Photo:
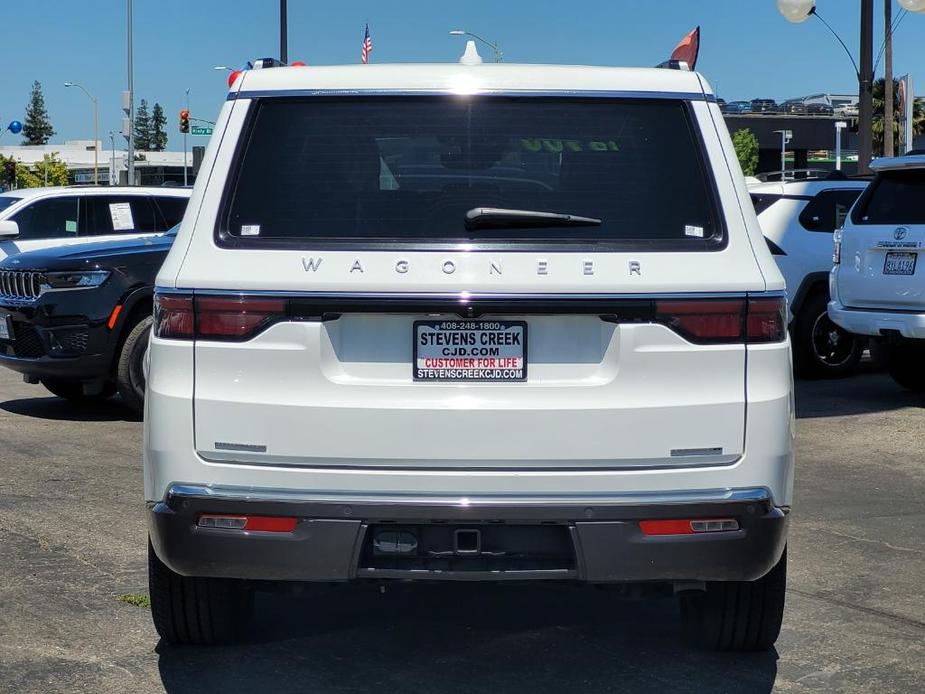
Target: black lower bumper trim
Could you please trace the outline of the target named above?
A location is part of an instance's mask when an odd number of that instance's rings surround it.
[[[565,518],[558,508],[503,506],[445,510],[423,504],[418,510],[417,525],[437,524],[464,527],[498,523],[520,527],[552,524],[564,527],[573,553],[567,565],[530,570],[486,571],[484,562],[472,562],[473,571],[466,571],[466,561],[454,561],[452,570],[422,571],[420,562],[403,569],[401,562],[383,567],[365,561],[370,529],[394,521],[405,523],[415,508],[404,504],[399,513],[391,506],[354,506],[352,517],[345,518],[340,503],[326,508],[324,503],[170,496],[167,501],[148,505],[148,524],[152,543],[159,558],[174,571],[182,575],[294,581],[343,581],[368,578],[468,580],[557,579],[604,583],[756,580],[776,564],[786,544],[788,515],[766,499],[699,503],[623,505],[607,509],[597,506]],[[205,514],[275,515],[299,518],[292,533],[253,532],[197,527],[198,516]],[[648,536],[641,532],[639,519],[732,518],[738,520],[739,530],[688,535]]]

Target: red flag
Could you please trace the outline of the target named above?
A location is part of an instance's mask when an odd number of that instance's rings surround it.
[[[686,62],[691,70],[695,69],[699,53],[700,39],[700,27],[698,26],[681,40],[672,53],[670,59],[682,61]]]

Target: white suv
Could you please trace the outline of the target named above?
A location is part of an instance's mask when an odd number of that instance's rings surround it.
[[[255,581],[555,580],[644,585],[682,596],[683,624],[693,641],[716,649],[767,649],[778,636],[784,600],[786,535],[792,494],[792,381],[782,278],[766,246],[715,97],[698,74],[682,70],[492,64],[270,68],[243,73],[222,110],[179,235],[157,279],[145,422],[145,497],[148,503],[150,588],[155,626],[166,641],[205,643],[229,639],[247,616]]]
[[[791,330],[796,374],[808,378],[840,377],[850,374],[860,361],[867,339],[849,332],[832,322],[827,315],[829,296],[828,279],[832,264],[832,235],[844,222],[851,207],[869,183],[865,180],[851,179],[834,173],[824,179],[811,179],[759,183],[749,186],[758,219],[771,251],[785,279],[791,316]]]
[[[21,189],[0,193],[0,259],[23,252],[78,243],[91,239],[98,241],[166,232],[181,221],[190,195],[190,188],[81,186]]]
[[[925,391],[925,270],[916,263],[925,246],[925,154],[875,160],[871,165],[877,176],[852,210],[850,218],[835,238],[835,263],[830,280],[831,301],[828,309],[831,319],[849,331],[878,338],[885,344],[889,372],[899,384],[912,390]]]

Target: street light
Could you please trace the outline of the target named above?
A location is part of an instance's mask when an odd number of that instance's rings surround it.
[[[781,133],[781,182],[786,181],[786,146],[792,139],[792,130],[776,130],[772,132]]]
[[[455,36],[468,36],[481,42],[487,46],[492,50],[494,62],[498,63],[503,62],[503,53],[499,44],[491,42],[473,33],[462,30],[451,30],[448,34]]]
[[[83,91],[92,102],[94,125],[94,185],[99,185],[98,168],[98,152],[99,144],[98,121],[98,103],[97,98],[91,95],[86,88],[77,83],[69,82],[65,82],[64,87],[76,87]]]

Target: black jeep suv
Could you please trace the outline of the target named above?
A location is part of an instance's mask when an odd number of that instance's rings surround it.
[[[152,296],[155,277],[173,242],[178,226],[170,231],[154,237],[90,243],[38,250],[11,256],[0,262],[0,364],[22,373],[28,383],[41,383],[55,395],[73,401],[108,398],[118,391],[126,405],[136,412],[142,412],[145,383],[143,361],[152,322]]]

